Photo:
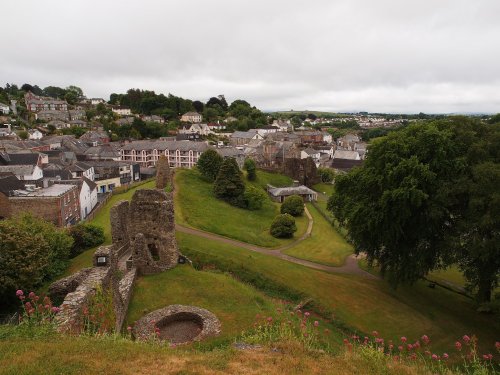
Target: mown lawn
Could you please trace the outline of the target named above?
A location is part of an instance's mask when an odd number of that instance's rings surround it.
[[[314,184],[313,189],[316,191],[324,194],[328,196],[330,196],[333,194],[334,186],[333,184],[321,183],[319,183],[315,185]]]
[[[481,347],[491,351],[500,330],[500,322],[492,315],[478,314],[469,299],[440,288],[430,289],[426,283],[421,282],[412,287],[401,287],[394,291],[384,280],[373,280],[351,275],[331,274],[310,269],[271,257],[218,242],[181,233],[176,233],[181,251],[199,263],[215,264],[228,270],[234,270],[236,277],[242,269],[252,273],[258,277],[264,277],[269,280],[268,285],[281,285],[314,299],[314,303],[333,314],[336,319],[363,333],[368,333],[377,330],[386,339],[398,340],[402,336],[407,336],[411,340],[417,340],[423,333],[431,337],[433,350],[453,351],[454,342],[464,334],[477,335]]]
[[[263,247],[278,247],[292,242],[304,234],[307,228],[308,221],[306,217],[297,218],[296,223],[298,229],[293,239],[277,239],[271,236],[269,230],[272,221],[279,212],[279,204],[273,202],[268,198],[260,210],[252,211],[235,207],[213,196],[213,184],[207,182],[202,179],[198,171],[194,170],[177,170],[175,177],[176,190],[175,209],[175,215],[177,223],[217,234]],[[258,179],[251,184],[258,186],[270,182],[277,185],[284,184],[288,181],[288,177],[258,171]]]
[[[241,283],[226,274],[202,271],[198,271],[189,265],[180,265],[173,269],[159,274],[140,277],[134,286],[133,298],[130,305],[125,325],[130,325],[147,313],[172,304],[192,305],[204,308],[214,313],[221,320],[222,330],[218,340],[237,336],[244,330],[250,328],[254,322],[256,314],[263,314],[267,316],[274,315],[276,307],[272,300],[259,291],[247,284]]]
[[[314,221],[313,229],[310,237],[293,247],[284,251],[284,253],[294,257],[332,266],[339,266],[343,265],[347,256],[353,253],[353,249],[337,231],[319,212],[313,205],[307,203],[307,207]]]
[[[104,229],[105,239],[105,244],[111,244],[112,241],[111,236],[110,211],[113,206],[119,201],[124,200],[130,200],[137,189],[155,188],[155,181],[153,180],[131,189],[124,193],[113,195],[108,201],[105,206],[101,208],[101,209],[90,223],[100,226]],[[84,252],[71,260],[70,264],[63,277],[67,276],[83,268],[92,266],[92,258],[96,248],[92,248]]]

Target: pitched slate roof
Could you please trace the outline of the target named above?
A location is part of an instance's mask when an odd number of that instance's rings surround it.
[[[276,197],[280,196],[301,195],[316,195],[317,193],[311,189],[303,185],[294,187],[290,187],[276,188],[269,185],[268,186],[268,193]]]
[[[11,191],[15,190],[24,189],[24,184],[12,173],[7,173],[0,175],[0,192],[8,196],[9,196]]]

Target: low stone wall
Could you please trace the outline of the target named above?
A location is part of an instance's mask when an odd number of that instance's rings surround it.
[[[117,315],[116,320],[117,318],[117,329],[121,330],[124,321],[127,313],[129,304],[132,296],[133,291],[133,287],[137,276],[137,268],[133,268],[127,272],[122,278],[119,283],[119,292],[121,297],[123,308],[123,313]]]
[[[111,267],[93,267],[87,274],[75,291],[67,294],[61,306],[61,311],[56,315],[55,320],[59,330],[63,332],[79,332],[81,325],[81,310],[82,308],[96,292],[97,288],[100,286],[106,287],[110,282],[111,278]]]
[[[192,316],[200,326],[201,329],[198,335],[192,338],[189,342],[202,340],[208,337],[220,334],[221,328],[221,324],[215,315],[209,311],[205,309],[193,306],[177,305],[171,305],[152,312],[146,315],[136,322],[133,329],[133,334],[136,339],[144,341],[149,339],[154,336],[157,328],[161,328],[166,322],[169,322],[177,316]]]

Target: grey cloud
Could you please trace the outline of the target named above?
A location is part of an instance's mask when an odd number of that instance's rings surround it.
[[[0,66],[0,85],[8,82],[66,86],[72,83],[81,86],[88,96],[108,97],[111,92],[120,92],[136,87],[203,100],[223,92],[229,100],[243,98],[263,109],[302,109],[391,111],[398,112],[435,112],[500,111],[500,68],[499,59],[500,25],[496,19],[500,11],[498,0],[432,0],[406,1],[396,0],[290,1],[170,0],[115,1],[81,0],[27,0],[4,3],[5,17],[0,27],[5,38]]]

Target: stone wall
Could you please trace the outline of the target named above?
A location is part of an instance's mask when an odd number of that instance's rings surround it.
[[[112,246],[102,246],[97,249],[94,255],[94,267],[82,270],[78,273],[58,281],[50,286],[49,291],[50,298],[61,298],[63,293],[68,292],[61,306],[61,310],[56,316],[55,321],[58,327],[61,332],[79,332],[82,327],[82,309],[96,293],[98,288],[106,289],[112,293],[116,318],[115,329],[120,330],[127,312],[129,297],[128,295],[127,305],[124,305],[119,288],[117,276],[117,260],[114,247]]]
[[[320,178],[317,172],[317,168],[313,160],[309,158],[301,159],[295,158],[285,159],[285,161],[283,169],[283,173],[293,179],[299,181],[299,183],[308,187],[312,188],[312,186],[320,182]]]
[[[132,252],[133,265],[138,268],[138,274],[148,274],[157,273],[173,267],[177,264],[179,255],[175,235],[174,212],[172,194],[168,194],[160,190],[148,189],[143,189],[135,192],[129,207],[129,213],[128,230]]]
[[[61,217],[60,198],[42,198],[38,199],[30,198],[12,197],[8,200],[10,201],[11,213],[12,216],[19,215],[28,212],[36,216],[53,223],[59,226],[63,225],[63,218]]]
[[[112,242],[118,246],[121,246],[129,243],[128,226],[128,218],[129,202],[122,200],[113,206],[110,211],[111,232],[112,238]]]

